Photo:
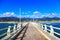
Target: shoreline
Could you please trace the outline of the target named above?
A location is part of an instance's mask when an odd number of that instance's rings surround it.
[[[38,21],[38,23],[60,23],[60,21]],[[19,22],[0,22],[1,23],[21,23]],[[32,21],[35,22],[37,21]],[[30,21],[29,20],[29,22],[30,22]]]
[[[40,20],[40,23],[60,23],[60,22],[56,21],[49,21],[51,22],[45,21],[47,22],[41,22]]]
[[[0,22],[1,23],[24,23],[22,22]]]

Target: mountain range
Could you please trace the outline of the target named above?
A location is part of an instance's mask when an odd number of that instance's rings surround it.
[[[0,17],[0,21],[19,21],[19,18],[15,17]]]
[[[37,20],[60,20],[60,18],[58,17],[51,17],[53,18],[48,17],[38,18],[28,18],[24,17],[23,19],[22,17],[21,20],[34,20],[32,19]],[[16,17],[15,17],[0,17],[0,21],[15,21],[13,20],[18,21],[20,20],[20,18]]]

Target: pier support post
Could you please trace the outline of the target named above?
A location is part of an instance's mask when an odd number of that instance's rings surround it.
[[[22,22],[21,24],[21,29],[22,27]]]
[[[43,24],[41,24],[41,28],[43,31]]]
[[[47,25],[45,23],[44,28],[45,26],[44,31],[48,32],[47,31]]]
[[[21,29],[20,28],[20,24],[17,25],[17,30]]]
[[[51,35],[55,35],[54,34],[53,26],[51,24],[50,26],[50,30],[51,28],[50,33]]]
[[[11,26],[9,26],[7,32],[7,37],[10,37],[10,30]]]
[[[16,30],[16,25],[14,25],[13,31],[15,34]]]
[[[17,30],[19,30],[19,23],[17,26]]]
[[[17,25],[17,30],[19,30],[19,25]]]

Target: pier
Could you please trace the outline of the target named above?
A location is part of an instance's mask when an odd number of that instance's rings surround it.
[[[14,28],[12,29],[14,29],[12,33],[9,32],[11,31],[10,28],[12,27],[9,26],[7,30],[7,36],[1,39],[2,40],[60,40],[60,38],[59,38],[55,36],[54,35],[55,32],[54,31],[52,28],[52,25],[51,27],[50,25],[51,29],[50,33],[47,32],[47,26],[45,25],[44,24],[45,28],[43,31],[43,25],[40,25],[34,22],[26,22],[22,24],[22,28],[20,24],[18,24],[17,29],[17,31],[15,25]],[[59,29],[58,27],[57,29]],[[59,33],[58,35],[60,35]],[[54,32],[54,33],[53,34],[53,32]]]
[[[22,32],[22,34],[19,34],[19,36],[16,38],[16,40],[20,40],[21,39],[21,40],[41,40],[42,39],[42,40],[47,40],[47,38],[44,37],[42,34],[40,34],[40,32],[33,26],[33,24],[29,23],[27,27],[28,27],[25,32]],[[22,35],[23,34],[23,35]],[[23,38],[22,37],[23,37]],[[22,39],[21,38],[22,38]]]

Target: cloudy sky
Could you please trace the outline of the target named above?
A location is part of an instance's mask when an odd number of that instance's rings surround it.
[[[60,0],[0,0],[0,17],[8,17],[13,16],[20,17],[20,15],[23,17],[38,17],[36,18],[40,17],[38,18],[45,17],[60,17]]]

